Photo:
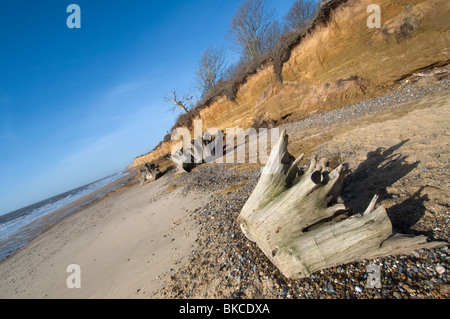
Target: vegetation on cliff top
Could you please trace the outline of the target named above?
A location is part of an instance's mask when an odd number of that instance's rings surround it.
[[[279,22],[274,17],[274,10],[270,9],[266,0],[247,0],[239,8],[231,22],[229,38],[234,48],[240,55],[239,62],[225,69],[224,49],[207,48],[204,52],[194,77],[201,92],[201,98],[187,110],[180,114],[171,130],[172,131],[178,127],[191,127],[193,119],[199,115],[199,111],[212,103],[219,97],[224,96],[229,100],[234,101],[239,88],[245,83],[248,77],[254,74],[261,68],[268,65],[273,65],[277,81],[283,83],[282,72],[283,64],[288,61],[292,48],[299,44],[302,38],[316,26],[327,22],[331,11],[340,3],[347,0],[330,0],[326,1],[296,0],[290,10],[284,18],[284,25],[281,27]],[[158,148],[162,143],[170,140],[170,131],[163,140],[154,149]]]

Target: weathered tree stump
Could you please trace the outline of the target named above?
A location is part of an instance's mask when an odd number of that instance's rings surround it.
[[[177,167],[176,173],[182,173],[189,172],[195,167],[199,164],[199,160],[196,159],[196,155],[198,158],[200,155],[200,163],[202,163],[202,150],[203,140],[200,145],[193,140],[191,140],[191,145],[190,143],[187,147],[183,147],[177,151],[170,157],[172,161],[176,164],[176,169]]]
[[[176,165],[177,169],[176,173],[180,173],[189,172],[198,165],[206,162],[212,158],[210,157],[215,157],[209,152],[207,152],[208,148],[206,146],[213,141],[214,141],[216,136],[207,132],[203,134],[203,138],[192,139],[190,143],[186,146],[182,147],[169,157]]]
[[[297,166],[304,155],[296,159],[287,152],[288,135],[283,131],[262,172],[261,177],[253,192],[244,206],[238,218],[242,230],[248,239],[255,242],[276,267],[288,278],[296,279],[306,277],[317,270],[364,259],[371,259],[382,256],[409,253],[416,249],[442,247],[449,242],[427,242],[426,236],[414,236],[403,234],[393,234],[393,227],[382,204],[375,209],[378,196],[374,196],[372,201],[364,212],[333,223],[323,223],[338,212],[346,209],[340,194],[344,177],[342,164],[332,171],[327,165],[326,158],[318,162],[313,159],[309,168],[303,175]]]
[[[139,170],[139,171],[141,175],[139,178],[141,182],[141,184],[148,182],[154,181],[159,178],[162,174],[162,173],[159,169],[159,165],[153,163],[149,164],[150,163],[144,163],[143,168]]]

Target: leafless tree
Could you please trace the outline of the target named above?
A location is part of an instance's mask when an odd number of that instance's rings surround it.
[[[306,27],[314,17],[318,7],[318,0],[297,0],[290,9],[284,19],[287,27],[292,30],[296,30],[301,29]]]
[[[201,91],[202,95],[209,91],[211,89],[217,84],[218,80],[222,78],[224,70],[226,64],[225,53],[225,48],[214,48],[210,47],[204,51],[202,56],[196,69],[194,78],[197,83],[198,89]]]
[[[172,91],[164,96],[164,101],[168,103],[171,103],[172,105],[170,108],[171,111],[176,111],[174,110],[180,109],[186,113],[188,113],[192,105],[193,96],[186,95],[180,99],[177,96],[177,95],[176,91]]]
[[[235,48],[241,56],[248,60],[261,55],[271,49],[278,39],[281,33],[280,27],[275,18],[275,10],[270,8],[266,0],[248,0],[241,5],[232,19],[230,27],[229,38],[233,43]]]
[[[274,20],[272,24],[271,28],[268,29],[266,39],[266,51],[267,51],[275,47],[280,38],[282,34],[282,30],[280,25],[277,20]]]

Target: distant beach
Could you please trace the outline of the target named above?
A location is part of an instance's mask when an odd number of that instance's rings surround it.
[[[154,297],[157,291],[163,287],[167,274],[176,270],[183,264],[193,248],[197,234],[195,225],[187,216],[196,209],[206,204],[210,196],[195,192],[183,193],[178,190],[169,191],[166,184],[173,179],[173,172],[160,179],[142,186],[136,179],[97,200],[92,200],[89,205],[83,205],[81,209],[61,220],[9,257],[0,262],[0,298],[142,298]],[[69,264],[78,264],[81,270],[81,289],[69,289],[66,283],[68,277],[67,268]],[[132,178],[129,174],[113,183],[118,186]],[[96,199],[103,190],[99,190],[91,197]]]
[[[11,255],[41,233],[56,223],[72,213],[79,210],[95,200],[124,185],[134,177],[133,172],[129,171],[125,171],[111,175],[99,180],[39,202],[20,209],[4,215],[0,216],[0,261]]]

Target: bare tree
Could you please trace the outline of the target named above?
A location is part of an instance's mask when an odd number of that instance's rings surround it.
[[[318,6],[317,0],[297,0],[290,9],[284,19],[287,27],[292,30],[296,30],[304,28],[310,23],[314,17],[316,13]]]
[[[215,86],[220,79],[222,78],[226,62],[225,57],[225,52],[224,48],[212,48],[210,47],[204,51],[201,59],[197,67],[194,78],[197,83],[198,87],[203,95]]]
[[[172,91],[164,96],[164,101],[168,103],[171,103],[172,105],[170,108],[171,111],[176,111],[174,110],[180,109],[184,111],[187,114],[192,106],[192,101],[194,97],[195,96],[189,96],[187,95],[180,99],[177,96],[176,91]]]
[[[234,44],[235,48],[241,56],[248,60],[261,55],[271,49],[278,39],[281,33],[280,28],[275,18],[275,9],[270,9],[266,0],[248,0],[241,5],[232,19],[230,27],[229,38]]]
[[[268,29],[266,36],[266,48],[265,50],[267,51],[275,47],[280,38],[282,34],[282,30],[277,20],[274,20],[272,24],[271,28]]]

